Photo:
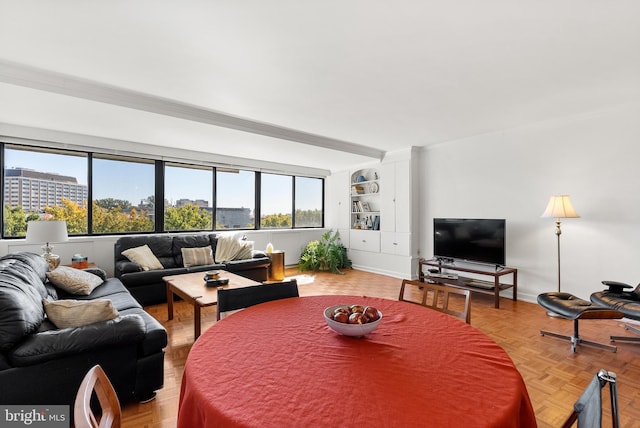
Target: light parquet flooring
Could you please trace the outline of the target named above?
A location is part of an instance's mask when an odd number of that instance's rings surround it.
[[[539,305],[521,301],[513,302],[509,297],[501,298],[500,309],[494,309],[493,297],[474,293],[471,305],[471,325],[485,333],[506,350],[523,376],[535,411],[539,427],[559,427],[571,410],[574,403],[595,373],[601,368],[616,372],[618,379],[618,396],[622,427],[640,428],[640,344],[628,344],[617,342],[618,352],[579,345],[576,353],[572,352],[569,342],[539,334],[540,328],[571,335],[573,328],[573,321],[548,317]],[[193,343],[193,307],[179,300],[175,306],[175,317],[168,322],[166,304],[144,308],[167,328],[169,341],[166,351],[164,388],[158,391],[157,398],[149,403],[125,405],[123,409],[123,427],[175,427],[182,374],[188,353]],[[298,285],[301,296],[329,294],[367,295],[397,300],[401,279],[348,269],[344,276],[321,272],[316,274],[314,283]],[[627,334],[621,322],[614,320],[585,320],[580,322],[580,335],[586,339],[608,343],[609,334]],[[202,332],[215,323],[215,307],[203,309]],[[610,426],[608,394],[606,388],[603,396],[605,412],[603,427]],[[286,269],[286,275],[299,275],[298,270]],[[499,379],[487,379],[486,382],[499,382]]]

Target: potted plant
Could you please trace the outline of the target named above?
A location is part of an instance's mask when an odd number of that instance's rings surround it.
[[[308,243],[302,253],[299,260],[298,267],[299,271],[311,270],[314,272],[319,271],[330,271],[334,273],[343,274],[339,269],[350,268],[352,263],[347,256],[347,249],[340,241],[338,231],[329,230],[322,235],[320,240],[315,240]]]

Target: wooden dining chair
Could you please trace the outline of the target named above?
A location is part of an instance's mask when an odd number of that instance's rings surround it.
[[[404,279],[402,283],[399,295],[398,300],[416,304],[423,305],[426,295],[426,288],[424,287],[425,283],[424,282],[408,280]]]
[[[217,320],[220,320],[221,314],[225,312],[244,308],[269,301],[293,297],[299,297],[299,293],[296,279],[288,281],[237,288],[226,289],[222,288],[218,290],[217,299]]]
[[[421,305],[460,318],[470,325],[470,308],[471,292],[468,290],[444,285],[405,279],[402,283],[400,291],[399,300]],[[457,310],[450,307],[450,295],[458,295],[463,296],[464,301],[462,310]]]
[[[75,428],[105,428],[109,427],[118,428],[121,426],[121,407],[116,393],[112,385],[104,371],[100,365],[96,365],[89,370],[85,376],[81,384],[77,393],[74,405],[74,424]],[[94,393],[97,398],[100,405],[101,414],[96,415],[92,409],[91,405],[92,397]]]

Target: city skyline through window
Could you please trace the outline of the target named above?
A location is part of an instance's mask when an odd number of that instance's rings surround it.
[[[248,215],[251,221],[234,224],[235,228],[254,228],[255,202],[255,172],[248,170],[229,170],[221,168],[216,171],[216,195],[213,194],[212,167],[165,163],[164,202],[173,208],[190,203],[211,212],[215,201],[218,215],[237,216],[241,210],[243,218]],[[32,189],[28,199],[20,199],[14,189],[17,184],[8,179],[7,170],[25,170],[48,174],[55,180],[68,180],[71,184],[65,183],[54,193],[60,202],[63,188],[67,199],[73,193],[73,201],[86,211],[88,183],[88,153],[7,145],[4,150],[5,186],[4,196],[5,214],[7,218],[7,207],[13,208],[20,207],[25,211],[42,213],[44,207],[52,205],[51,201],[35,195]],[[92,199],[100,208],[113,209],[113,204],[120,202],[126,215],[133,209],[152,218],[155,193],[155,161],[117,156],[95,154],[93,158],[91,183]],[[259,198],[262,218],[273,215],[283,214],[291,216],[291,180],[295,177],[297,184],[295,210],[322,210],[322,179],[262,173],[263,184]],[[321,227],[321,216],[319,221],[300,223],[296,227]],[[120,230],[94,228],[94,233],[116,233]],[[217,220],[214,229],[234,228]],[[77,233],[87,233],[86,224]],[[139,231],[154,230],[145,225]],[[209,229],[210,227],[191,226],[195,229]],[[5,224],[5,236],[15,236],[8,232]],[[279,183],[270,184],[273,178]],[[44,205],[33,205],[45,201]],[[282,179],[288,185],[282,186]],[[292,227],[290,222],[285,227]],[[235,218],[236,223],[241,219]]]

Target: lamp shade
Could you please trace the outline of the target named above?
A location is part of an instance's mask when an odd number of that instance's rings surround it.
[[[541,217],[546,218],[548,217],[553,218],[578,218],[580,217],[576,212],[572,205],[570,200],[569,195],[556,195],[551,197],[547,206]]]
[[[32,221],[28,222],[25,243],[50,243],[63,242],[68,240],[66,221],[50,220],[52,221]]]

